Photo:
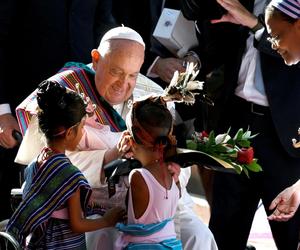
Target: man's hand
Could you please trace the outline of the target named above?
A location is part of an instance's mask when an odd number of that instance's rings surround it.
[[[227,13],[223,15],[220,19],[211,20],[211,23],[215,23],[228,22],[238,24],[240,24],[247,27],[252,28],[257,24],[258,20],[256,16],[255,16],[251,13],[237,0],[217,0],[217,1],[222,7],[228,11]]]
[[[158,75],[163,81],[167,83],[167,85],[169,84],[172,78],[175,71],[184,72],[185,70],[185,62],[183,59],[173,58],[159,58],[153,67],[152,72]]]
[[[300,180],[295,184],[287,188],[280,193],[272,202],[269,208],[271,210],[275,208],[274,212],[268,217],[269,220],[282,221],[286,221],[293,217],[299,206],[300,202]]]
[[[0,115],[0,146],[9,149],[7,148],[12,148],[16,146],[17,145],[17,141],[13,138],[12,134],[13,130],[21,131],[20,130],[17,121],[11,114],[3,114],[5,115]]]

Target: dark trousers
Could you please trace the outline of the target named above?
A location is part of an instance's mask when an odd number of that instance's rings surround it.
[[[19,165],[14,163],[15,155],[16,157],[17,148],[13,149],[5,149],[1,147],[0,148],[0,197],[1,201],[0,206],[0,221],[7,219],[12,215],[12,211],[10,201],[10,193],[12,188],[19,188],[20,186],[20,171],[22,167]]]
[[[260,133],[252,141],[255,156],[262,167],[264,171],[257,173],[250,173],[250,179],[243,175],[220,173],[216,173],[214,180],[213,198],[211,210],[211,217],[209,226],[215,237],[217,243],[220,250],[245,250],[246,244],[259,200],[261,198],[266,211],[268,215],[272,213],[268,208],[271,202],[282,190],[296,182],[300,177],[300,159],[291,157],[287,153],[282,146],[277,136],[268,108],[253,106],[235,97],[230,108],[231,113],[225,117],[229,118],[223,121],[223,129],[230,124],[232,133],[235,133],[237,129],[241,127],[245,129],[249,128],[253,134]],[[300,211],[298,210],[294,217],[287,222],[277,222],[269,221],[275,242],[279,250],[296,250],[299,238],[300,224]]]

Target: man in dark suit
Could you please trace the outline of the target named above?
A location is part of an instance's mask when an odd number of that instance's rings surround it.
[[[33,91],[40,82],[57,72],[67,61],[78,61],[88,63],[90,59],[90,52],[99,42],[99,36],[103,28],[107,29],[114,25],[112,19],[103,20],[103,13],[107,13],[106,5],[111,1],[90,0],[86,1],[72,0],[31,1],[3,0],[0,4],[0,159],[1,163],[0,174],[0,195],[1,199],[0,220],[8,217],[11,211],[9,201],[10,189],[17,186],[17,177],[16,168],[12,167],[17,144],[12,135],[13,130],[20,130],[14,115],[14,109],[27,95]]]
[[[267,214],[272,213],[268,209],[269,204],[280,191],[296,182],[300,175],[300,151],[293,148],[292,139],[296,136],[300,122],[300,109],[296,108],[300,106],[300,69],[296,66],[288,67],[276,52],[272,51],[271,44],[267,41],[268,35],[257,17],[264,9],[267,2],[263,0],[247,1],[227,0],[217,0],[228,13],[211,22],[214,18],[203,14],[203,4],[209,4],[209,1],[191,0],[182,0],[184,14],[191,19],[198,19],[204,23],[205,31],[202,35],[204,49],[200,55],[204,73],[224,63],[224,84],[222,88],[222,94],[215,104],[223,111],[216,130],[224,133],[230,126],[233,133],[239,128],[250,129],[254,134],[259,133],[253,140],[255,155],[264,170],[258,173],[251,173],[248,179],[245,174],[235,175],[220,173],[215,173],[213,200],[211,210],[210,227],[216,239],[219,249],[241,250],[245,249],[252,222],[259,200],[262,199]],[[281,223],[270,221],[271,228],[276,245],[281,250],[297,249],[300,226],[300,212],[299,210],[292,220],[286,223]]]

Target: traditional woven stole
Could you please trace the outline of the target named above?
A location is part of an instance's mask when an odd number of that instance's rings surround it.
[[[123,119],[111,105],[104,100],[104,98],[99,95],[94,85],[94,80],[95,72],[88,67],[84,64],[80,63],[69,62],[61,69],[59,73],[49,78],[49,80],[54,81],[75,91],[78,91],[86,96],[88,96],[94,104],[96,104],[95,114],[97,115],[98,122],[104,125],[109,125],[112,132],[118,132],[122,131],[126,129],[126,125]],[[17,107],[16,111],[18,120],[21,130],[22,134],[24,135],[31,119],[31,116],[37,113],[36,90],[29,96]]]
[[[88,67],[84,64],[80,63],[69,62],[61,69],[59,73],[48,79],[57,82],[62,85],[79,92],[89,97],[96,106],[95,112],[98,119],[99,123],[110,126],[112,132],[118,132],[122,131],[126,129],[126,125],[123,119],[110,104],[105,101],[97,92],[94,85],[94,80],[95,72]]]
[[[14,213],[10,219],[7,226],[7,231],[13,234],[17,238],[19,242],[23,242],[24,238],[37,229],[43,227],[54,211],[60,208],[75,192],[79,187],[81,191],[81,204],[84,211],[86,210],[91,193],[91,189],[87,181],[79,169],[72,165],[69,159],[63,154],[57,154],[49,158],[44,164],[40,166],[33,178],[32,181],[29,192],[25,196],[19,207]],[[32,168],[37,167],[35,162],[34,162],[28,166]]]
[[[28,96],[16,109],[16,114],[18,122],[22,135],[24,136],[25,133],[30,122],[32,115],[35,115],[37,111],[36,106],[37,108],[36,95],[37,90],[36,90]]]

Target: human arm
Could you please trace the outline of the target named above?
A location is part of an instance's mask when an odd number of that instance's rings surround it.
[[[80,198],[80,189],[77,189],[73,196],[70,197],[68,201],[68,206],[69,216],[71,228],[73,232],[82,232],[95,231],[95,230],[107,227],[113,227],[116,223],[124,218],[125,214],[125,210],[119,207],[111,209],[106,212],[102,218],[92,219],[87,219],[83,217],[82,208],[81,209]]]
[[[121,136],[118,143],[113,147],[107,150],[106,151],[103,160],[103,165],[105,165],[111,162],[112,161],[122,157],[124,157],[128,159],[132,157],[132,153],[130,150],[131,146],[130,141],[130,136],[128,131],[124,131]],[[105,177],[104,168],[102,168],[101,173],[101,183],[104,183],[105,181]]]
[[[263,16],[262,13],[256,16],[250,12],[237,0],[218,0],[218,3],[228,11],[227,13],[223,15],[220,19],[216,19],[211,21],[213,24],[217,23],[228,22],[242,25],[250,29],[255,36],[254,43],[254,47],[261,52],[278,58],[281,56],[271,48],[271,44],[268,40],[269,35],[266,29],[264,29],[264,22],[261,17]]]
[[[198,22],[201,22],[207,19],[215,19],[219,18],[223,15],[225,11],[216,1],[206,0],[181,0],[181,10],[184,16],[189,20],[198,20]]]
[[[121,135],[119,140],[117,144],[113,147],[109,149],[105,152],[103,163],[104,165],[116,159],[123,157],[127,158],[131,158],[132,156],[132,154],[130,150],[131,146],[131,141],[130,139],[131,137],[128,131],[124,131]]]
[[[131,141],[130,138],[131,137],[128,131],[124,131],[121,135],[117,145],[116,145],[110,149],[107,150],[104,157],[104,165],[115,159],[120,158],[124,156],[125,158],[129,158],[133,155],[132,154],[130,151],[131,146],[130,141]]]
[[[277,196],[271,203],[269,207],[270,211],[271,210],[275,209],[273,213],[268,217],[269,220],[282,221],[286,221],[293,217],[299,206],[300,202],[300,180],[298,180],[295,184],[287,188],[277,195]]]
[[[122,155],[118,148],[116,147],[118,146],[113,146],[115,147],[106,150],[103,161],[103,165],[105,165],[110,162],[121,157]]]
[[[217,0],[217,1],[223,8],[227,10],[227,14],[226,12],[220,19],[215,19],[211,20],[212,23],[231,22],[229,23],[239,24],[247,27],[251,29],[256,26],[259,21],[257,17],[246,9],[238,0]]]

